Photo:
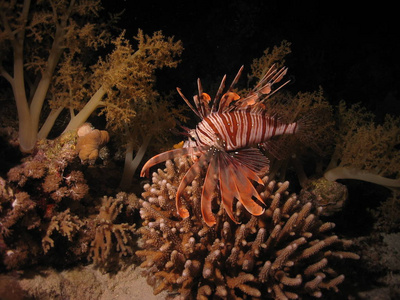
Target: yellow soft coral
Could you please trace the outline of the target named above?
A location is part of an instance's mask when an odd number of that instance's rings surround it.
[[[400,188],[400,151],[397,147],[400,143],[400,119],[387,115],[382,125],[378,125],[374,122],[373,115],[357,105],[347,108],[343,101],[339,106],[339,130],[336,147],[330,163],[324,175],[325,178],[331,181],[339,179],[355,179],[375,183],[390,188]]]

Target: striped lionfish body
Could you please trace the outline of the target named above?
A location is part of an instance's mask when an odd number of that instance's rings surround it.
[[[199,146],[210,146],[216,141],[222,140],[224,144],[223,147],[225,151],[233,151],[238,149],[250,147],[264,142],[277,135],[290,134],[295,133],[297,128],[297,123],[285,124],[278,121],[278,119],[261,113],[256,113],[249,110],[236,110],[236,111],[221,113],[212,113],[197,125],[195,131],[195,138]]]
[[[190,155],[198,157],[182,179],[177,190],[176,199],[176,206],[178,214],[183,218],[189,217],[189,213],[181,201],[181,196],[184,190],[206,166],[207,170],[204,180],[201,199],[201,210],[204,221],[209,226],[213,226],[216,222],[212,209],[212,202],[215,192],[218,187],[222,205],[231,219],[236,222],[233,211],[233,203],[236,198],[252,215],[261,215],[264,211],[264,202],[254,187],[253,182],[264,184],[259,176],[269,170],[269,161],[256,146],[268,146],[268,142],[273,136],[288,134],[295,134],[301,125],[295,122],[288,124],[283,123],[277,118],[268,114],[265,110],[264,101],[282,87],[285,83],[274,89],[274,85],[279,82],[287,72],[287,68],[276,69],[273,65],[253,90],[244,99],[232,91],[240,76],[244,66],[242,66],[227,92],[221,97],[225,84],[226,76],[224,76],[213,102],[208,94],[203,93],[201,83],[198,79],[198,95],[193,97],[195,106],[190,103],[181,92],[179,88],[177,89],[182,98],[201,120],[194,129],[188,130],[190,138],[183,148],[171,150],[155,156],[148,161],[142,169],[141,176],[148,175],[149,168],[157,164],[180,155]]]

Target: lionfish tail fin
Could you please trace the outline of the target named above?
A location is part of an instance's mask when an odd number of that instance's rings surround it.
[[[323,140],[328,140],[330,136],[328,128],[333,124],[333,120],[332,111],[330,107],[326,106],[327,107],[319,107],[310,109],[308,112],[297,121],[297,129],[295,133],[295,137],[304,145],[312,149],[316,153],[321,155],[323,152],[321,145],[323,144]]]

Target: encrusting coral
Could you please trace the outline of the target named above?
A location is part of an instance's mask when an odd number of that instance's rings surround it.
[[[146,184],[142,196],[140,213],[144,225],[138,230],[143,243],[143,249],[135,253],[144,260],[141,266],[145,269],[149,283],[155,287],[154,294],[166,290],[179,293],[176,299],[209,299],[217,297],[224,299],[258,299],[263,298],[286,299],[296,299],[305,295],[320,297],[328,290],[338,291],[338,285],[344,280],[344,276],[333,269],[336,262],[344,258],[359,259],[358,255],[345,250],[351,245],[351,241],[341,239],[330,232],[335,224],[318,219],[322,208],[317,208],[309,202],[301,203],[297,196],[288,192],[289,182],[280,183],[263,178],[264,185],[258,185],[257,189],[266,205],[266,211],[260,216],[251,216],[239,202],[235,203],[235,215],[240,224],[234,223],[225,213],[222,205],[213,207],[216,217],[216,225],[208,227],[201,216],[200,207],[202,176],[197,176],[181,197],[191,217],[181,219],[177,213],[174,203],[175,196],[180,180],[191,164],[190,158],[179,157],[172,161],[166,161],[166,169],[152,173],[152,184]],[[219,198],[217,194],[213,196]]]
[[[93,164],[99,156],[99,152],[102,147],[109,142],[109,135],[107,131],[103,130],[99,130],[92,127],[90,123],[84,123],[77,131],[78,137],[77,141],[76,150],[82,163],[86,163]]]

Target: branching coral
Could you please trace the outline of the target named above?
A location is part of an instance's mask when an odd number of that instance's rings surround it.
[[[106,265],[120,256],[125,256],[133,254],[133,235],[135,232],[134,225],[126,223],[117,223],[117,217],[123,210],[137,208],[138,204],[137,198],[134,194],[118,193],[116,198],[103,196],[103,199],[99,214],[96,218],[93,225],[95,228],[95,237],[91,244],[90,252],[90,256],[95,264],[100,265]]]
[[[70,209],[68,209],[61,213],[60,213],[52,218],[50,223],[47,229],[45,237],[43,237],[42,242],[42,246],[45,253],[47,253],[54,245],[54,241],[50,236],[55,232],[59,232],[62,236],[67,237],[68,241],[72,242],[74,236],[79,230],[84,223],[76,216],[71,215]]]
[[[101,6],[99,0],[77,1],[66,0],[58,1],[47,0],[34,5],[27,0],[21,5],[13,1],[1,1],[0,6],[0,43],[0,75],[8,81],[13,91],[18,112],[20,149],[25,152],[32,151],[38,139],[46,138],[63,110],[69,110],[70,120],[64,131],[75,130],[85,122],[96,110],[105,115],[112,130],[117,126],[123,128],[133,118],[143,105],[151,104],[157,94],[153,87],[155,70],[165,67],[176,67],[177,63],[176,57],[180,55],[183,49],[180,41],[174,41],[173,37],[167,38],[159,31],[150,36],[146,35],[140,30],[134,38],[137,42],[135,46],[122,34],[111,40],[110,27],[115,21],[115,17],[107,22],[97,20]],[[86,59],[93,53],[111,42],[114,47],[113,51],[96,62]],[[51,110],[44,122],[40,120],[44,105],[48,101]],[[39,83],[27,85],[26,82]]]
[[[139,205],[137,197],[133,194],[119,193],[115,198],[105,196],[102,203],[99,199],[103,195],[101,191],[93,189],[89,190],[89,184],[103,185],[102,177],[91,179],[87,182],[82,171],[83,165],[79,162],[78,153],[75,147],[78,137],[76,132],[69,132],[53,140],[44,140],[40,142],[32,155],[26,157],[21,164],[9,170],[8,175],[9,182],[0,179],[0,268],[4,266],[10,269],[19,269],[38,263],[45,265],[67,265],[78,261],[87,260],[88,256],[97,264],[108,268],[116,266],[122,256],[128,256],[133,253],[134,239],[134,223]]]
[[[81,200],[88,193],[89,189],[82,172],[78,170],[66,171],[67,167],[76,157],[75,145],[76,141],[76,133],[68,133],[53,141],[42,141],[34,155],[30,156],[20,165],[9,170],[8,175],[9,182],[15,183],[21,188],[28,186],[29,190],[33,185],[39,195],[35,197],[38,204],[43,206],[42,209],[47,209],[46,205],[59,202],[63,199]],[[54,202],[48,201],[47,197],[51,198]]]
[[[263,178],[265,185],[257,187],[266,205],[266,211],[259,217],[249,215],[239,201],[235,205],[237,218],[242,224],[234,224],[221,208],[215,207],[217,218],[216,226],[209,228],[202,219],[200,209],[201,187],[202,183],[199,177],[187,188],[182,200],[190,213],[190,217],[182,220],[178,215],[173,202],[179,182],[191,163],[183,157],[167,162],[165,170],[159,170],[153,174],[152,184],[146,184],[140,211],[143,224],[139,231],[143,241],[143,249],[135,253],[144,259],[141,266],[145,268],[149,281],[155,288],[155,295],[163,290],[176,291],[181,295],[176,299],[210,299],[214,297],[225,299],[261,298],[292,299],[308,294],[319,297],[327,290],[338,290],[338,285],[344,280],[344,276],[332,269],[337,260],[344,258],[359,259],[358,255],[344,250],[352,243],[330,233],[335,224],[322,222],[319,218],[322,208],[316,208],[310,203],[301,203],[295,194],[288,194],[288,182],[280,183]]]
[[[18,111],[20,148],[24,151],[31,151],[36,144],[38,135],[42,138],[47,136],[55,120],[64,107],[70,107],[64,93],[54,90],[50,92],[59,63],[69,62],[68,58],[78,58],[83,60],[85,56],[85,50],[94,50],[106,44],[110,38],[104,22],[92,22],[92,17],[97,16],[101,8],[99,0],[79,1],[61,0],[63,1],[42,1],[31,6],[31,1],[25,1],[21,4],[14,1],[1,1],[0,6],[0,37],[1,45],[0,73],[11,85]],[[52,110],[39,132],[40,115],[46,98],[49,94],[53,97],[65,102],[62,106],[52,106]],[[74,81],[64,81],[65,87],[62,92],[67,92],[68,98],[72,98],[68,92],[72,92],[70,88]],[[81,69],[73,67],[69,69],[76,82],[79,77],[75,72]],[[82,93],[74,93],[74,96],[81,96]],[[33,83],[27,85],[27,81]],[[8,63],[5,59],[10,59]]]

